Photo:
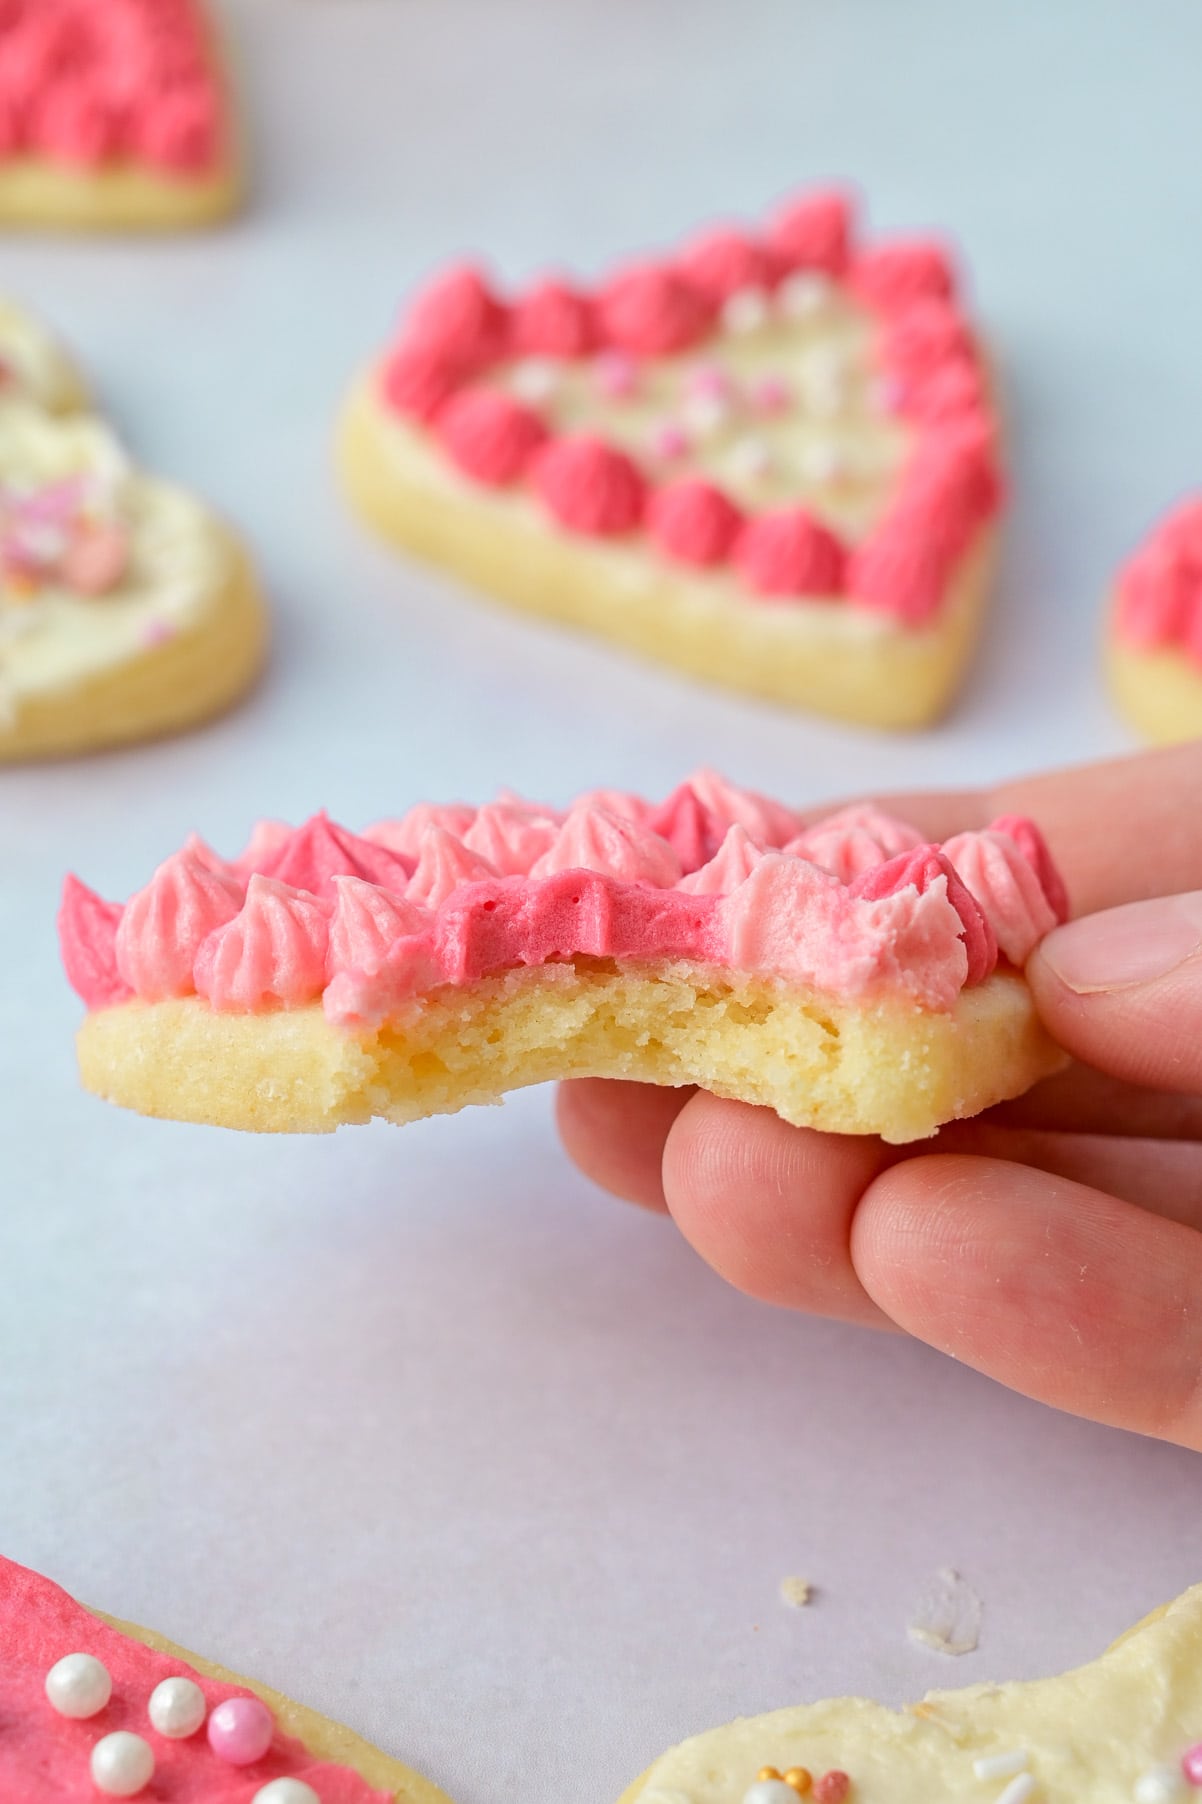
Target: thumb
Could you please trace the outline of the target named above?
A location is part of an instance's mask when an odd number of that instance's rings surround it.
[[[1202,1096],[1202,890],[1186,894],[1136,903],[1090,915],[1054,930],[1041,944],[1026,969],[1040,1015],[1053,1037],[1079,1060],[1131,1083]]]

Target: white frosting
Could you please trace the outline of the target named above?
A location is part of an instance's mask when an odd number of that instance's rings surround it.
[[[909,451],[911,433],[886,407],[874,363],[875,322],[843,289],[818,276],[785,283],[770,305],[756,289],[735,294],[724,310],[724,329],[688,353],[641,362],[630,393],[615,395],[598,381],[596,364],[566,360],[557,363],[555,388],[532,397],[528,361],[502,366],[493,379],[527,402],[534,401],[556,432],[597,431],[642,461],[666,424],[677,424],[688,437],[688,453],[672,460],[672,475],[700,474],[725,486],[734,498],[755,511],[806,504],[853,541],[863,536],[882,512]],[[765,384],[782,387],[787,399],[775,408],[756,404]],[[758,448],[754,456],[742,448],[750,441]]]
[[[836,1768],[851,1776],[850,1804],[930,1804],[943,1799],[985,1804],[1132,1804],[1149,1804],[1198,1794],[1179,1783],[1181,1755],[1202,1737],[1202,1589],[1201,1585],[1124,1637],[1094,1664],[1055,1678],[931,1693],[924,1702],[899,1713],[858,1698],[827,1701],[748,1718],[684,1742],[661,1757],[630,1793],[626,1804],[649,1804],[666,1796],[685,1804],[741,1804],[762,1768],[806,1767],[815,1777]]]
[[[26,700],[70,689],[144,654],[157,643],[197,624],[219,596],[228,572],[228,551],[212,516],[190,495],[133,468],[118,441],[103,422],[91,415],[55,417],[12,401],[0,409],[0,491],[26,493],[67,477],[84,476],[98,502],[129,534],[129,566],[115,588],[100,596],[79,595],[55,581],[27,596],[0,581],[0,727],[17,719]]]
[[[52,333],[36,319],[12,302],[0,296],[0,404],[14,398],[33,402],[51,411],[68,408],[80,394],[80,382],[70,358]]]

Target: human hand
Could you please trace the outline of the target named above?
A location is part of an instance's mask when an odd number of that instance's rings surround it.
[[[787,1307],[908,1332],[1026,1394],[1068,1411],[1202,1450],[1202,743],[1010,784],[994,792],[880,799],[939,840],[1008,812],[1029,814],[1043,830],[1067,883],[1076,918],[1044,940],[1027,969],[1040,1015],[1076,1063],[1025,1096],[910,1148],[792,1128],[770,1111],[700,1093],[586,1079],[560,1088],[558,1122],[568,1152],[587,1174],[620,1197],[670,1214],[693,1247],[724,1277],[747,1294]]]

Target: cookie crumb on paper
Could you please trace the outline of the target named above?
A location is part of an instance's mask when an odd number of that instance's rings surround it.
[[[808,1580],[795,1576],[785,1576],[780,1582],[779,1589],[782,1600],[793,1608],[801,1608],[806,1606],[812,1601],[813,1587]]]
[[[958,1656],[975,1651],[979,1643],[983,1606],[980,1598],[959,1573],[950,1567],[940,1569],[923,1593],[908,1627],[909,1639],[916,1644],[946,1655]]]

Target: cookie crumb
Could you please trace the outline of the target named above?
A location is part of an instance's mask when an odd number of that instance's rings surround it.
[[[807,1606],[812,1601],[813,1587],[808,1580],[797,1576],[787,1576],[780,1581],[779,1589],[782,1600],[791,1607],[800,1608]]]
[[[957,1571],[949,1567],[938,1571],[920,1599],[913,1618],[908,1625],[908,1637],[917,1644],[946,1655],[957,1656],[973,1652],[978,1647],[983,1605],[980,1598]]]

